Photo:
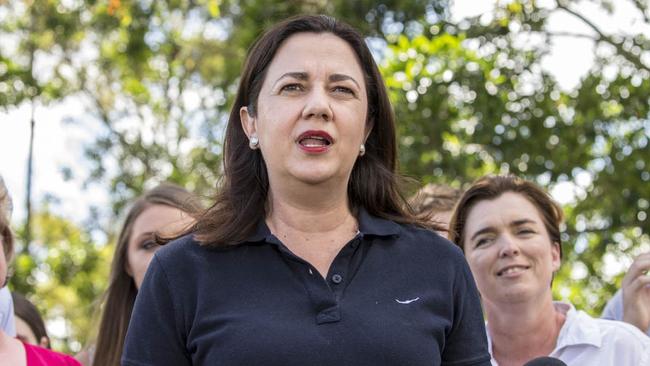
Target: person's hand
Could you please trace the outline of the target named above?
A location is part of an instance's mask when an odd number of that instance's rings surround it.
[[[650,277],[647,273],[650,269],[650,252],[638,256],[634,261],[630,267],[622,282],[623,304],[623,321],[634,325],[640,329],[645,333],[650,327]]]

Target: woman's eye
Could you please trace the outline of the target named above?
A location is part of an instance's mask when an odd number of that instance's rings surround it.
[[[518,234],[522,235],[526,235],[533,234],[534,232],[533,230],[529,229],[520,229],[518,232]]]
[[[333,88],[333,91],[337,93],[349,94],[350,95],[355,95],[354,91],[351,89],[347,87],[343,86],[337,86]]]
[[[490,239],[491,238],[481,238],[477,240],[475,244],[475,247],[478,247],[486,244],[489,243]]]
[[[293,84],[289,84],[282,86],[281,91],[282,92],[294,92],[301,91],[304,89],[302,85],[300,84],[295,83]]]
[[[140,246],[142,249],[146,250],[150,250],[158,246],[159,245],[152,240],[147,240],[143,242],[142,242]]]

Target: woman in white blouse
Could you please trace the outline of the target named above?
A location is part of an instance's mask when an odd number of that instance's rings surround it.
[[[562,210],[547,194],[533,183],[511,176],[490,176],[479,179],[462,196],[457,206],[450,225],[450,239],[462,249],[477,283],[486,317],[489,346],[493,365],[506,366],[519,366],[534,358],[545,356],[558,358],[570,366],[594,365],[613,366],[631,366],[650,365],[650,340],[636,328],[626,323],[592,318],[566,302],[553,302],[551,287],[553,276],[561,265],[561,249],[560,224],[562,220]]]

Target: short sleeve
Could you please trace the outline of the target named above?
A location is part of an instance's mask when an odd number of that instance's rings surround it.
[[[445,344],[442,355],[442,366],[491,366],[488,350],[485,326],[479,295],[472,275],[466,262],[462,257],[456,272],[454,287],[453,310],[453,324]]]
[[[173,289],[170,284],[163,267],[156,254],[154,255],[136,299],[126,338],[122,360],[122,366],[165,365],[183,366],[192,364],[185,345],[186,336],[182,331],[183,327],[179,325],[182,318],[180,309],[176,309]]]
[[[0,288],[0,329],[4,330],[5,333],[13,337],[17,336],[16,335],[15,321],[14,314],[13,301],[10,292],[7,287]]]
[[[614,320],[622,320],[623,316],[623,306],[622,293],[620,288],[611,299],[607,303],[600,318]]]

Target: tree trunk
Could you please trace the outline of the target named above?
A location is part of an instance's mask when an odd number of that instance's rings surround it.
[[[33,147],[35,128],[35,111],[36,107],[34,98],[31,101],[31,105],[30,136],[29,144],[28,163],[27,169],[26,190],[26,215],[25,232],[24,236],[25,244],[24,248],[26,252],[30,245],[32,238],[31,224],[32,216],[32,205],[31,201],[32,191],[33,159]]]

